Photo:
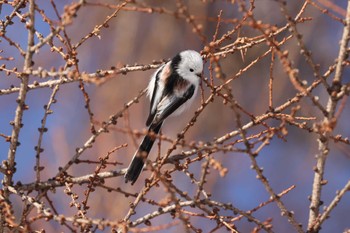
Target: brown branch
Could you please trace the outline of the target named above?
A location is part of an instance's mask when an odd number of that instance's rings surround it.
[[[5,198],[8,198],[8,194],[6,190],[8,186],[12,185],[12,178],[15,171],[15,159],[17,148],[20,144],[18,140],[21,128],[22,128],[22,119],[24,112],[27,108],[25,103],[27,92],[27,87],[29,79],[29,75],[25,75],[21,77],[21,83],[19,89],[19,94],[17,100],[18,105],[17,105],[15,117],[12,123],[13,127],[11,138],[10,147],[8,152],[8,156],[5,169],[7,170],[3,180],[4,184],[5,194]],[[33,52],[30,51],[31,46],[33,46],[34,42],[34,38],[35,30],[34,26],[35,20],[35,4],[34,0],[29,0],[29,14],[30,20],[27,25],[28,29],[28,41],[26,55],[24,61],[23,71],[25,72],[31,68],[32,64]],[[25,1],[21,1],[20,5]],[[14,9],[17,10],[17,8]]]
[[[325,223],[333,224],[349,187],[350,181],[336,194],[322,213],[320,206],[311,206],[309,220],[302,219],[298,212],[294,213],[286,204],[297,197],[289,190],[301,188],[293,185],[286,189],[280,185],[273,188],[257,157],[277,146],[294,143],[293,138],[302,135],[308,139],[298,146],[313,148],[313,139],[318,139],[319,150],[315,170],[314,193],[310,200],[321,206],[321,194],[327,190],[321,188],[328,183],[323,177],[326,172],[326,157],[338,146],[346,156],[350,141],[342,127],[347,126],[343,116],[347,109],[350,84],[345,82],[343,69],[348,67],[349,13],[327,0],[304,0],[297,4],[284,0],[266,2],[272,17],[261,8],[260,1],[229,0],[222,4],[217,1],[151,1],[131,0],[108,3],[101,1],[80,0],[66,4],[58,0],[50,0],[45,4],[32,0],[0,1],[0,12],[5,13],[0,21],[0,36],[5,46],[0,50],[1,100],[6,119],[12,113],[11,129],[4,122],[0,137],[9,155],[0,165],[0,173],[4,176],[0,196],[0,232],[24,232],[47,231],[53,226],[61,231],[78,232],[102,232],[117,229],[123,232],[135,232],[166,231],[172,227],[181,232],[240,232],[250,226],[252,232],[271,232],[282,223],[271,218],[278,212],[286,218],[297,232],[304,231],[297,221],[308,222],[307,232],[318,232]],[[143,92],[115,111],[111,117],[104,117],[113,108],[124,103],[125,94],[137,93],[136,87],[149,78],[149,73],[168,60],[160,59],[143,65],[131,63],[133,59],[142,60],[151,56],[160,57],[177,49],[190,49],[202,44],[201,54],[206,62],[203,73],[205,77],[200,84],[201,100],[192,117],[176,136],[167,130],[180,126],[176,120],[169,120],[160,134],[154,137],[158,143],[152,150],[153,157],[146,161],[145,172],[135,186],[123,185],[124,165],[133,149],[118,151],[118,159],[110,160],[111,153],[130,142],[136,146],[149,131],[135,122],[143,122]],[[222,201],[216,189],[226,193],[233,184],[226,185],[233,175],[239,184],[246,182],[246,177],[236,177],[239,172],[230,165],[247,156],[250,160],[251,168],[265,191],[254,196],[257,205],[247,210],[236,208],[242,205],[232,196],[234,205]],[[56,121],[60,110],[72,107],[69,100],[76,97],[86,109],[76,118],[68,119],[70,125],[79,124],[78,138],[61,137],[61,133],[72,129]],[[344,30],[340,46],[326,36],[310,45],[305,41],[306,30],[317,30],[319,17],[326,22],[321,30],[327,35],[339,29]],[[339,48],[338,59],[332,64],[329,57],[320,56],[321,51],[309,50],[325,39],[328,43],[324,51]],[[46,103],[42,119],[38,118],[36,106]],[[56,106],[58,111],[52,112],[52,103],[61,98],[67,101]],[[24,148],[35,147],[35,151],[20,150],[18,140],[23,140]],[[118,98],[111,98],[104,90],[115,91]],[[103,199],[103,205],[94,204],[96,196]],[[69,151],[74,144],[81,144],[76,151]],[[266,207],[276,204],[273,214]],[[39,128],[39,137],[33,142],[31,135],[36,135]],[[161,219],[167,220],[163,225],[155,224]],[[47,124],[48,115],[52,113],[51,123]],[[29,170],[21,170],[28,162]],[[124,33],[125,26],[133,29]],[[99,68],[91,70],[90,63]],[[85,136],[89,123],[91,131]],[[246,171],[250,166],[238,168]],[[266,201],[263,195],[272,196]],[[90,20],[83,23],[87,15]],[[255,182],[250,188],[256,188]]]
[[[40,173],[45,167],[40,165],[40,155],[43,151],[44,150],[42,147],[43,136],[45,132],[47,132],[48,129],[46,127],[46,121],[49,114],[52,114],[52,110],[50,108],[52,104],[56,102],[56,101],[55,97],[59,89],[59,84],[57,84],[54,88],[50,97],[48,104],[44,106],[44,108],[45,110],[43,119],[41,121],[41,127],[37,130],[39,130],[39,135],[38,142],[35,148],[36,152],[36,164],[34,168],[34,169],[36,172],[36,182],[40,182]]]
[[[26,0],[19,0],[21,1],[17,2],[13,10],[9,16],[7,18],[6,16],[6,20],[4,23],[2,20],[1,24],[2,28],[1,26],[1,32],[4,33],[5,33],[6,29],[7,26],[11,24],[13,24],[12,19],[16,16],[19,9],[25,7],[25,4]]]
[[[349,53],[347,48],[350,38],[350,1],[348,1],[347,11],[345,21],[343,32],[340,44],[339,52],[335,70],[335,74],[330,90],[330,96],[327,105],[327,114],[323,120],[320,126],[320,131],[322,134],[319,138],[319,153],[316,157],[317,161],[314,171],[315,171],[312,191],[309,215],[308,226],[308,232],[318,232],[319,230],[320,224],[315,225],[315,222],[319,214],[322,201],[321,200],[321,195],[322,187],[324,183],[324,176],[326,160],[329,153],[329,138],[330,134],[334,129],[336,125],[336,119],[334,119],[336,107],[339,100],[336,96],[341,89],[342,83],[343,66],[343,62],[347,59]]]
[[[349,192],[350,188],[350,181],[348,181],[344,188],[339,191],[338,190],[336,195],[329,205],[330,206],[326,206],[324,212],[317,217],[314,222],[310,227],[312,229],[316,229],[314,230],[320,229],[320,228],[322,224],[329,216],[331,212],[339,203],[343,197],[344,197],[345,193]]]
[[[95,134],[94,134],[86,141],[82,147],[76,149],[76,154],[73,155],[71,159],[65,166],[61,168],[56,176],[57,177],[59,177],[63,175],[77,160],[84,151],[92,147],[97,137],[102,134],[108,132],[107,130],[109,126],[114,125],[117,123],[117,119],[121,117],[124,111],[126,111],[130,106],[139,101],[140,98],[145,94],[146,90],[143,90],[133,99],[124,105],[123,109],[118,112],[110,117],[109,121],[104,124],[101,128],[97,130]]]

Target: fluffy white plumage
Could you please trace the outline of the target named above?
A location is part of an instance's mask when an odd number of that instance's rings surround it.
[[[158,134],[165,119],[170,116],[175,116],[180,114],[191,105],[196,95],[203,69],[203,62],[202,58],[198,52],[191,50],[186,50],[178,54],[168,62],[160,67],[153,75],[149,83],[147,91],[151,101],[150,112],[146,124],[149,128],[149,133]],[[138,149],[135,153],[125,175],[125,181],[135,182],[143,169],[144,163],[156,139],[148,134],[144,138]]]
[[[199,53],[193,50],[186,50],[179,53],[181,59],[175,71],[179,76],[188,82],[187,88],[177,88],[174,85],[174,97],[181,97],[190,85],[194,85],[195,89],[192,97],[189,99],[172,113],[171,116],[175,116],[179,115],[192,104],[195,96],[196,96],[200,80],[200,76],[203,70],[203,62],[202,58]],[[157,110],[161,112],[165,108],[172,102],[172,98],[166,98],[161,100],[167,80],[171,76],[173,71],[171,65],[174,60],[170,60],[170,61],[160,67],[152,76],[147,89],[147,93],[151,101],[152,101],[153,94],[156,83],[156,79],[158,74],[159,79],[157,83],[157,88],[153,103],[151,103],[151,111]],[[160,106],[159,103],[163,103]]]

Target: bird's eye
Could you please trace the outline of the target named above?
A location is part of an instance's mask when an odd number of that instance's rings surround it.
[[[189,68],[190,72],[194,72],[194,69],[190,68],[190,70]]]

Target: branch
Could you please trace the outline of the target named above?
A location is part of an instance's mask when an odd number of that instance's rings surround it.
[[[350,37],[350,1],[348,0],[347,10],[344,29],[340,43],[340,47],[335,71],[335,74],[330,92],[330,96],[328,100],[327,109],[328,114],[320,125],[319,130],[322,134],[319,138],[319,153],[316,158],[317,158],[317,163],[314,169],[315,172],[314,177],[309,214],[308,227],[308,231],[313,232],[318,232],[320,224],[315,224],[316,219],[319,215],[320,209],[321,204],[322,206],[321,196],[322,186],[327,183],[323,180],[325,169],[325,165],[327,157],[329,153],[329,140],[331,132],[335,129],[337,119],[334,119],[336,106],[339,100],[336,96],[341,91],[341,87],[343,68],[344,68],[343,63],[348,56],[348,44]]]
[[[15,171],[15,158],[17,147],[21,144],[18,140],[19,135],[22,127],[22,119],[24,111],[28,108],[25,103],[27,91],[27,87],[29,79],[29,75],[24,75],[21,80],[17,102],[18,103],[14,120],[12,124],[13,126],[11,137],[10,147],[8,152],[8,156],[5,167],[7,171],[4,177],[3,183],[4,182],[5,195],[6,199],[8,193],[6,190],[8,186],[12,185],[12,177]],[[28,27],[28,41],[26,55],[25,57],[23,71],[25,72],[31,68],[32,62],[33,52],[30,50],[34,43],[34,38],[35,30],[34,26],[35,20],[35,4],[34,0],[30,0],[29,13],[30,20],[27,25]],[[25,1],[21,1],[20,4],[21,4]]]
[[[331,211],[336,207],[343,197],[344,197],[345,193],[349,192],[350,188],[350,179],[348,182],[341,191],[337,192],[336,196],[334,198],[330,204],[325,209],[323,213],[319,216],[317,218],[314,223],[316,223],[310,228],[312,229],[315,231],[316,231],[320,228],[322,224],[329,216]]]

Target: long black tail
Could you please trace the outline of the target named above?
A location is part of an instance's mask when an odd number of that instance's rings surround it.
[[[125,177],[125,182],[131,181],[132,186],[135,183],[139,176],[144,166],[144,164],[153,145],[155,140],[155,137],[150,136],[150,133],[153,133],[158,134],[162,125],[162,123],[158,123],[157,125],[151,125],[148,130],[149,134],[145,136],[137,151],[136,151],[124,177]]]

